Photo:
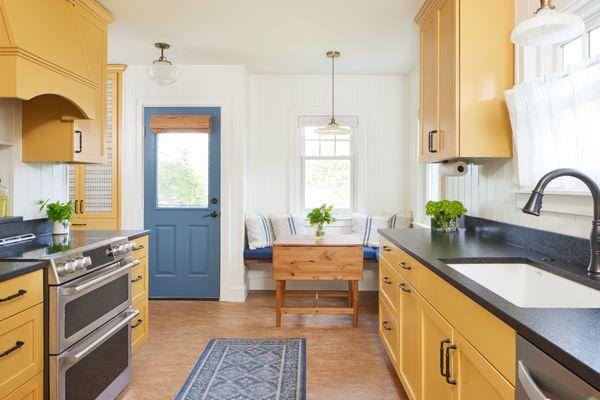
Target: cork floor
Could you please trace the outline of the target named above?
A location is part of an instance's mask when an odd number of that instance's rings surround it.
[[[159,400],[174,399],[209,339],[216,337],[243,338],[303,337],[307,338],[307,399],[312,400],[368,400],[407,399],[403,389],[378,337],[377,292],[361,292],[359,327],[352,329],[350,315],[284,315],[282,328],[274,328],[274,292],[251,292],[246,303],[229,303],[213,301],[180,301],[160,300],[150,301],[149,309],[150,315],[149,338],[132,357],[133,377],[129,387],[120,395],[119,400]],[[309,299],[293,299],[294,302],[305,302]],[[344,301],[340,299],[327,299],[332,302]]]

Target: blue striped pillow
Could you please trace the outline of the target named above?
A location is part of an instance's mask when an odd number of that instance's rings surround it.
[[[270,247],[273,245],[274,238],[272,228],[269,219],[262,215],[252,214],[248,214],[245,219],[247,236],[248,246],[251,249]]]
[[[305,222],[304,218],[290,215],[271,215],[270,218],[274,233],[276,239],[277,238],[283,235],[290,235],[305,234],[309,232],[305,226]]]

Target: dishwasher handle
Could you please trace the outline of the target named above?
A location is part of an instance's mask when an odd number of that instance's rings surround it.
[[[533,378],[530,373],[524,362],[519,360],[518,363],[518,379],[523,389],[527,395],[529,400],[550,400],[544,394],[538,386]]]

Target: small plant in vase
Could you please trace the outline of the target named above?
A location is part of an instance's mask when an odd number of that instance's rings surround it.
[[[309,221],[311,227],[317,226],[315,233],[316,239],[318,240],[323,238],[325,234],[324,226],[326,223],[329,224],[335,222],[335,219],[332,214],[333,207],[332,205],[328,206],[324,203],[321,207],[315,208],[308,213],[307,218]]]
[[[72,202],[70,200],[64,204],[59,201],[53,203],[49,203],[49,199],[45,201],[41,200],[37,203],[40,205],[40,211],[45,210],[47,218],[54,221],[53,228],[53,234],[64,235],[69,233],[70,224],[70,220],[73,210]]]
[[[458,218],[465,214],[467,210],[460,201],[441,200],[443,201],[429,201],[426,205],[426,215],[431,216],[431,227],[433,231],[449,232],[453,232],[457,230],[457,222]]]

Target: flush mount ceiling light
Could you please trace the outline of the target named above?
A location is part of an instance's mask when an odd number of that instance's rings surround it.
[[[316,134],[347,134],[351,130],[340,126],[336,123],[335,116],[335,66],[334,68],[335,59],[340,57],[340,52],[336,51],[327,51],[326,56],[331,59],[332,63],[332,78],[331,82],[332,88],[332,114],[331,119],[329,123],[326,127],[322,127],[315,130]]]
[[[155,81],[161,85],[169,85],[173,83],[177,80],[178,76],[178,70],[164,55],[164,50],[170,49],[170,45],[165,43],[155,43],[156,48],[160,49],[161,53],[160,58],[152,62],[154,63],[149,67],[150,75],[151,79]]]
[[[533,16],[519,23],[513,30],[510,39],[513,43],[523,46],[541,46],[550,45],[567,42],[578,37],[584,33],[585,27],[584,23],[581,17],[567,12],[559,12],[552,4],[552,0],[540,0],[540,7]]]

